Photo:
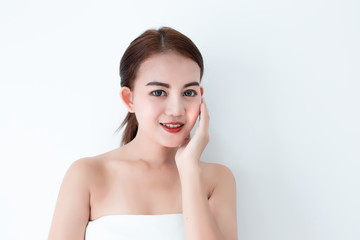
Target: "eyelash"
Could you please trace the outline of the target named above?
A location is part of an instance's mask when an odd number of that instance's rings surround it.
[[[153,93],[160,91],[164,93],[166,92],[163,90],[154,90],[156,91],[152,91],[151,94],[153,96],[158,97],[162,97],[162,95],[158,96]],[[186,90],[185,92],[191,91],[193,94],[192,96],[186,96],[189,97],[193,97],[197,96],[197,92],[194,90]]]

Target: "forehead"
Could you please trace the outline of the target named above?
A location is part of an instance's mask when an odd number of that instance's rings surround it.
[[[195,81],[200,82],[200,68],[197,63],[193,60],[178,53],[174,52],[167,52],[153,55],[147,59],[141,64],[139,69],[137,73],[135,84],[140,83],[145,84],[150,81],[157,81],[169,83],[173,85],[184,85],[184,83],[193,82]]]

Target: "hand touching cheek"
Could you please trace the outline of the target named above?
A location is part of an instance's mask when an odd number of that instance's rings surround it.
[[[190,132],[182,144],[179,148],[175,156],[175,160],[178,167],[179,168],[190,165],[194,166],[199,164],[200,157],[206,146],[210,140],[208,131],[209,127],[209,119],[210,119],[207,107],[205,101],[203,100],[201,105],[200,114],[199,124],[195,132],[193,137],[190,136]]]

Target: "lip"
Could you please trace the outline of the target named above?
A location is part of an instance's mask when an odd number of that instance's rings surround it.
[[[163,124],[167,124],[178,125],[176,124],[184,125],[182,122],[169,122],[165,123],[161,123]]]
[[[182,129],[184,125],[183,123],[179,122],[167,122],[169,123],[164,123],[160,124],[165,130],[171,133],[176,133],[182,130]],[[175,125],[180,124],[181,126],[177,128],[169,128],[162,124],[170,124]]]

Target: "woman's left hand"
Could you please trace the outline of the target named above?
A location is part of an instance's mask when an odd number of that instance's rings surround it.
[[[175,156],[176,165],[179,167],[189,166],[198,166],[199,164],[200,157],[206,146],[210,140],[208,131],[209,127],[209,115],[207,107],[204,99],[202,98],[199,123],[197,128],[192,138],[190,133],[178,149]]]

